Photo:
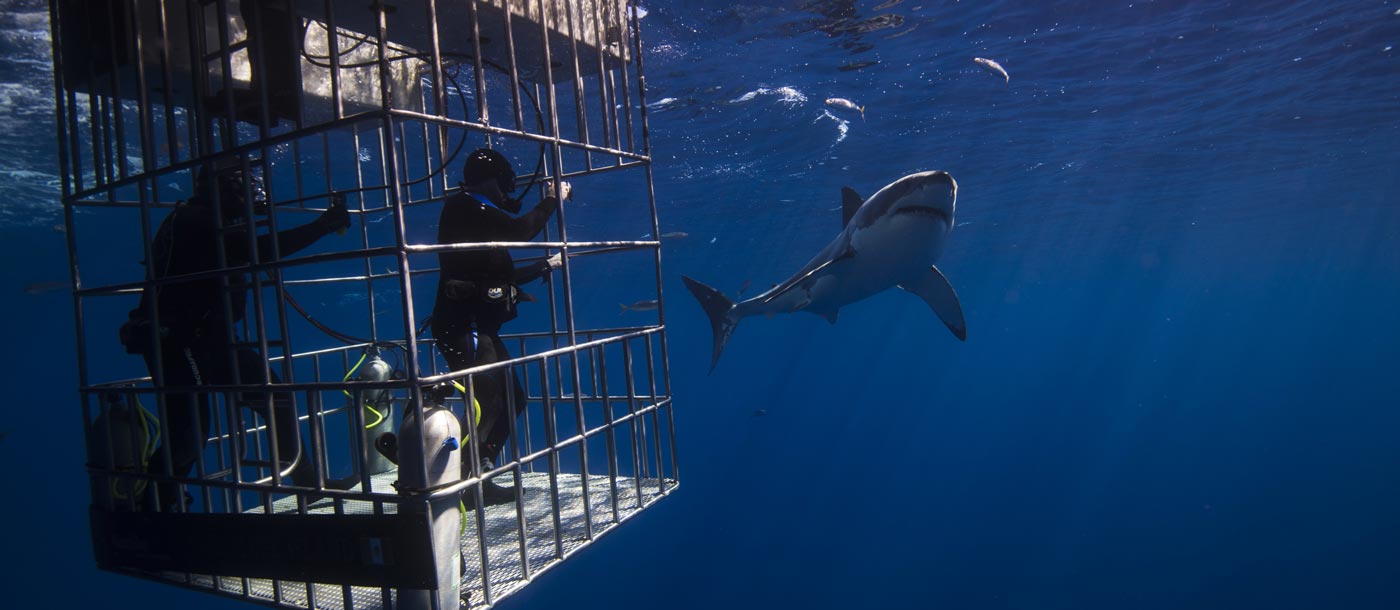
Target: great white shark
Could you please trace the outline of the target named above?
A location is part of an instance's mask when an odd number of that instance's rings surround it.
[[[865,201],[849,186],[842,189],[843,230],[794,275],[765,292],[736,304],[722,292],[684,275],[683,281],[708,315],[714,335],[710,371],[716,366],[725,345],[740,320],[747,317],[804,311],[816,314],[835,324],[840,308],[896,286],[923,299],[959,340],[966,340],[966,326],[958,295],[936,264],[954,224],[957,184],[945,171],[926,171],[905,176],[886,186]]]

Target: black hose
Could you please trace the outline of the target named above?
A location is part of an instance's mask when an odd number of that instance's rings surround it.
[[[406,182],[403,186],[412,186],[428,180],[445,170],[460,153],[468,137],[464,134],[452,151],[439,166],[425,176]],[[319,67],[331,69],[331,64],[317,61],[329,59],[330,55],[316,56],[309,53],[306,49],[306,36],[309,32],[309,20],[304,20],[301,54],[307,62]],[[523,200],[542,175],[546,152],[546,145],[541,143],[536,167],[529,182],[518,198]],[[519,89],[525,93],[535,111],[537,122],[537,127],[542,135],[544,128],[543,113],[539,101],[524,83],[520,83]],[[371,41],[370,37],[337,32],[336,34],[356,41],[355,45],[338,53],[342,57],[351,53],[363,45]],[[464,91],[453,75],[444,74],[457,91],[465,113],[468,107]],[[398,61],[409,59],[431,60],[431,53],[407,53],[387,60]],[[358,68],[379,65],[379,60],[346,64],[337,64],[339,68]],[[490,60],[482,58],[482,63],[506,75],[510,74],[509,70]],[[439,55],[473,59],[471,54],[447,52]],[[329,37],[331,33],[326,24],[320,24]]]

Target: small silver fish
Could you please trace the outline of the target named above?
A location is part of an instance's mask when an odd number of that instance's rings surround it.
[[[864,119],[864,106],[860,106],[849,100],[844,98],[829,98],[824,101],[826,105],[844,109],[856,111],[861,114],[862,119]]]
[[[990,72],[1004,77],[1005,81],[1009,84],[1009,76],[1005,69],[995,61],[990,59],[975,57],[974,62],[980,65],[985,69]]]
[[[32,283],[24,287],[24,293],[34,295],[41,294],[63,290],[68,290],[72,285],[66,281],[49,281],[43,282]]]
[[[675,239],[688,237],[690,235],[686,232],[682,231],[674,231],[661,234],[660,237],[664,239]]]
[[[620,303],[620,312],[633,311],[650,311],[658,309],[659,304],[657,300],[640,300],[630,305]]]
[[[761,408],[759,409],[754,410],[753,415],[755,417],[760,417],[766,414],[766,410]]]

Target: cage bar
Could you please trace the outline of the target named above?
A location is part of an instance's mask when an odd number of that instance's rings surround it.
[[[625,0],[434,0],[346,4],[327,0],[51,0],[57,131],[76,320],[80,408],[87,444],[94,554],[101,569],[264,605],[295,608],[491,607],[676,489],[679,480],[663,308],[619,319],[611,295],[653,281],[650,294],[661,299],[660,249],[658,228],[637,17]],[[423,323],[432,307],[439,252],[505,249],[523,264],[560,253],[563,266],[525,291],[533,296],[502,335],[514,358],[450,371]],[[572,182],[577,200],[564,202],[541,239],[529,242],[437,243],[437,213],[461,191],[454,182],[466,152],[485,145],[513,159],[529,206],[550,183]],[[507,370],[519,375],[526,395],[499,461],[435,485],[414,487],[437,467],[426,458],[393,464],[375,446],[405,420],[421,422],[445,411],[463,429],[454,454],[474,465],[482,447],[471,423],[477,382]],[[210,236],[216,266],[178,271],[150,269],[181,224],[170,220],[198,194],[217,217],[257,219]],[[141,295],[216,294],[222,323],[170,344],[181,310],[160,311]],[[351,228],[295,253],[259,237],[307,224],[341,199],[350,212]],[[122,344],[191,345],[216,332],[227,371],[195,371],[193,383],[170,375],[198,359],[190,350],[146,349],[149,363]],[[484,506],[485,480],[519,490],[513,502]],[[200,187],[225,171],[242,176],[238,193]],[[459,514],[460,534],[445,541],[435,522]],[[454,381],[466,390],[446,398],[427,390]],[[257,174],[265,183],[267,210],[255,209]]]

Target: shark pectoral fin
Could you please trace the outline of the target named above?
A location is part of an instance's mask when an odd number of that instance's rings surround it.
[[[832,312],[820,314],[828,321],[828,323],[833,325],[837,323],[838,315],[840,310],[833,310]]]
[[[855,191],[849,187],[842,187],[842,194],[843,228],[847,225],[860,207],[864,202],[862,197]]]
[[[900,285],[900,288],[917,295],[925,301],[957,338],[966,341],[966,325],[958,296],[946,277],[935,266],[931,266],[919,281],[910,285]]]
[[[807,272],[803,274],[794,276],[774,288],[762,302],[765,304],[770,303],[780,297],[803,281],[835,262],[835,259],[826,261]]]
[[[855,250],[849,245],[838,255],[803,273],[795,275],[774,288],[762,302],[766,304],[771,302],[808,279],[835,263],[855,256]]]

